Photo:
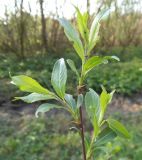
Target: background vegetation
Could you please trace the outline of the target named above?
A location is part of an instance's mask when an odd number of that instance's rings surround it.
[[[14,96],[20,95],[16,88],[10,85],[9,71],[13,75],[26,74],[36,79],[44,86],[50,88],[50,78],[53,64],[58,58],[62,57],[74,59],[78,67],[80,62],[75,55],[57,20],[59,16],[59,5],[55,2],[55,7],[56,13],[50,13],[46,16],[44,8],[46,8],[45,1],[39,0],[37,2],[41,12],[34,15],[31,13],[30,0],[29,3],[29,10],[24,9],[24,0],[19,1],[15,0],[15,7],[10,12],[5,5],[5,16],[0,18],[0,118],[0,160],[46,160],[44,159],[56,160],[58,156],[62,160],[81,160],[80,147],[80,140],[77,134],[68,130],[69,126],[68,122],[70,118],[66,113],[62,114],[54,111],[50,113],[46,116],[39,119],[34,119],[34,112],[37,105],[27,106],[19,102],[11,102]],[[109,151],[109,155],[102,156],[99,160],[109,159],[114,160],[141,160],[142,154],[142,131],[141,127],[142,123],[141,115],[142,101],[138,99],[142,96],[142,23],[142,19],[141,2],[132,0],[122,0],[121,6],[118,0],[100,0],[93,13],[90,10],[92,2],[88,0],[84,2],[90,15],[90,22],[94,15],[103,7],[107,7],[114,6],[114,11],[102,23],[100,38],[97,47],[93,50],[93,54],[100,55],[115,55],[119,57],[121,61],[116,63],[112,63],[106,66],[104,65],[91,72],[91,76],[87,80],[90,86],[100,93],[101,83],[109,90],[116,89],[116,97],[113,103],[110,107],[110,113],[112,113],[125,123],[133,135],[132,141],[125,141],[118,139],[112,144],[106,144]],[[68,72],[68,83],[70,84],[68,90],[73,91],[75,86],[71,84],[77,82],[70,70]],[[75,13],[71,20],[75,24],[76,22]],[[125,104],[126,99],[129,102],[126,108]],[[58,124],[53,120],[58,118]],[[120,98],[122,99],[121,103],[117,100]],[[84,125],[89,128],[89,124]],[[107,156],[112,155],[112,158]],[[115,114],[113,108],[113,107],[115,108]],[[136,99],[133,101],[129,100]]]

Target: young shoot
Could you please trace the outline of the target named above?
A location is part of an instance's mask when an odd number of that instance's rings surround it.
[[[113,95],[115,91],[108,93],[106,89],[102,86],[102,91],[100,95],[97,94],[94,89],[90,88],[87,91],[87,84],[84,83],[91,70],[92,70],[97,66],[102,64],[106,65],[110,61],[119,61],[119,58],[115,56],[100,56],[92,55],[92,50],[95,46],[99,38],[99,34],[101,22],[108,12],[109,11],[105,9],[99,12],[95,17],[90,27],[88,27],[88,20],[89,16],[87,12],[81,13],[79,9],[75,6],[77,15],[77,26],[76,28],[67,20],[63,18],[59,19],[59,24],[63,27],[65,34],[69,40],[72,44],[75,51],[81,60],[81,64],[80,69],[77,68],[73,60],[69,59],[65,62],[63,58],[59,59],[54,65],[51,78],[51,82],[54,92],[50,91],[49,89],[42,86],[35,80],[25,75],[13,76],[12,79],[12,83],[16,85],[22,91],[30,93],[30,94],[23,97],[15,97],[28,103],[32,103],[38,101],[44,101],[38,108],[35,114],[37,118],[40,113],[44,113],[56,108],[57,109],[63,109],[70,113],[72,117],[76,130],[79,134],[81,138],[82,144],[82,160],[88,160],[97,159],[97,157],[101,151],[107,143],[114,140],[117,136],[125,138],[130,138],[130,135],[126,128],[121,123],[116,120],[109,117],[104,119],[104,117],[106,110],[112,99]],[[72,95],[66,90],[67,86],[67,71],[66,62],[73,72],[72,74],[77,77],[78,83],[76,87],[75,94],[77,89],[77,96]],[[83,118],[84,116],[81,110],[85,110],[86,115],[88,116],[93,129],[88,138],[88,131],[84,130]],[[52,100],[56,101],[56,104],[52,103],[44,103],[45,100]]]

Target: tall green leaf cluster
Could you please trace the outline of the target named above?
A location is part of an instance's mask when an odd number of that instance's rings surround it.
[[[68,59],[67,62],[72,71],[74,72],[78,79],[78,94],[76,97],[70,94],[66,91],[67,73],[66,61],[62,58],[57,61],[54,66],[51,77],[51,83],[54,91],[47,90],[49,89],[43,87],[35,80],[25,75],[15,76],[12,77],[12,83],[19,87],[23,91],[31,93],[23,97],[16,97],[16,99],[20,99],[28,103],[32,103],[38,101],[47,101],[52,99],[56,103],[44,103],[40,105],[36,112],[36,116],[38,117],[39,113],[44,113],[54,108],[59,109],[64,109],[70,113],[73,119],[73,122],[76,128],[81,136],[80,124],[81,125],[80,109],[83,105],[89,118],[93,128],[92,135],[91,133],[89,137],[85,135],[85,147],[87,155],[87,160],[91,159],[99,150],[103,150],[103,145],[112,140],[116,137],[119,136],[126,138],[131,138],[128,132],[126,129],[121,123],[114,119],[109,118],[104,120],[104,115],[110,102],[111,102],[114,92],[108,93],[104,87],[102,87],[102,92],[100,96],[91,88],[87,91],[84,92],[84,81],[87,77],[88,73],[97,66],[103,64],[107,64],[109,60],[114,60],[119,61],[119,58],[115,56],[103,56],[105,57],[97,56],[92,56],[91,52],[97,42],[99,38],[99,33],[101,20],[103,19],[108,12],[108,10],[102,10],[94,19],[90,28],[88,26],[88,13],[81,13],[79,9],[75,6],[77,14],[77,29],[75,29],[70,22],[64,19],[59,19],[60,24],[63,26],[67,38],[71,41],[76,52],[80,58],[82,63],[81,69],[77,69],[75,64],[73,60]]]

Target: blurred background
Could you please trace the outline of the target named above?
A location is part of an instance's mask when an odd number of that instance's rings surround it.
[[[116,88],[116,93],[108,111],[107,115],[111,114],[125,124],[133,136],[131,140],[116,139],[113,143],[108,143],[106,148],[108,154],[103,153],[98,160],[142,160],[142,1],[140,0],[0,0],[0,160],[77,160],[81,160],[81,147],[79,135],[69,130],[71,117],[66,112],[58,111],[52,111],[47,114],[36,119],[34,115],[36,109],[40,103],[28,105],[20,101],[12,101],[15,96],[23,95],[16,87],[10,84],[9,72],[13,75],[25,74],[34,78],[40,82],[44,87],[52,88],[50,84],[50,79],[53,65],[56,60],[61,57],[70,58],[74,60],[77,66],[80,66],[80,61],[74,52],[71,45],[65,36],[63,31],[56,18],[64,17],[70,20],[75,26],[76,22],[76,15],[75,10],[72,4],[76,5],[83,11],[87,10],[90,16],[90,24],[94,16],[104,7],[111,8],[112,12],[101,24],[100,35],[100,39],[92,54],[101,55],[115,55],[119,57],[121,61],[116,63],[111,63],[97,67],[90,75],[87,80],[88,86],[93,88],[100,94],[102,84],[110,91]],[[68,92],[75,93],[76,79],[68,67]],[[90,131],[90,124],[86,123],[84,127]]]

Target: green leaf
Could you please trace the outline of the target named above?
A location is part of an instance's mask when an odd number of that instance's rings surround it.
[[[90,91],[86,93],[85,98],[85,102],[86,110],[90,118],[95,131],[95,135],[97,135],[99,131],[98,120],[98,118],[100,110],[100,102],[98,94],[92,89],[91,88],[89,89]]]
[[[90,147],[90,143],[91,143],[89,135],[86,135],[85,138],[85,145],[86,151],[88,151]]]
[[[85,102],[86,110],[90,118],[93,119],[95,114],[98,115],[100,107],[100,102],[98,94],[92,89],[90,87],[89,92],[86,93],[85,98]]]
[[[65,94],[65,99],[69,106],[74,110],[76,109],[76,104],[75,100],[72,95],[68,94]]]
[[[109,126],[118,136],[126,138],[130,138],[131,137],[129,133],[126,128],[125,128],[123,124],[122,124],[116,120],[112,119],[108,119],[107,121],[109,125]]]
[[[117,61],[120,61],[119,57],[115,56],[111,56],[111,59],[113,59]]]
[[[79,94],[77,100],[77,107],[78,109],[81,105],[82,107],[83,101],[83,95],[81,94]]]
[[[51,82],[54,89],[59,96],[63,99],[65,95],[65,90],[67,78],[67,71],[64,59],[62,58],[57,61],[56,62],[53,68],[51,79]]]
[[[84,65],[84,70],[86,75],[90,70],[91,70],[98,65],[103,63],[104,61],[102,57],[96,56],[92,56],[94,57],[89,58]]]
[[[67,62],[73,72],[75,72],[78,78],[79,78],[79,74],[76,68],[74,61],[73,61],[70,59],[68,59]]]
[[[64,30],[64,31],[66,35],[69,40],[69,41],[73,42],[73,44],[74,48],[79,56],[82,60],[83,62],[84,60],[84,51],[83,46],[77,31],[75,29],[71,24],[70,22],[63,18],[60,18],[59,21],[62,26],[63,26]]]
[[[98,156],[99,158],[101,154],[108,155],[108,147],[104,146],[100,146],[98,147],[94,146],[93,151],[94,155],[97,159]]]
[[[37,110],[35,114],[35,115],[37,118],[39,113],[44,113],[50,111],[50,110],[55,108],[58,109],[64,108],[64,107],[53,104],[46,103],[41,105],[40,105]]]
[[[84,73],[85,75],[90,71],[97,66],[101,64],[106,64],[108,61],[109,60],[113,59],[118,61],[120,59],[118,57],[114,56],[106,56],[102,57],[100,56],[94,56],[90,58],[89,58],[84,65]]]
[[[15,97],[16,100],[21,100],[28,103],[32,103],[37,101],[46,100],[53,99],[57,99],[52,95],[45,95],[36,93],[32,93],[26,96],[20,97]]]
[[[20,90],[28,92],[35,92],[41,94],[48,94],[52,93],[48,90],[44,88],[35,80],[30,77],[23,75],[19,75],[21,76],[13,76],[12,78],[12,82],[10,83],[14,84],[20,88]]]
[[[104,17],[105,16],[110,12],[108,12],[109,10],[108,9],[104,9],[100,12],[99,12],[93,21],[90,29],[89,38],[89,50],[88,48],[89,52],[92,50],[96,43],[98,39],[98,35],[100,27],[100,22]]]
[[[102,109],[105,110],[107,105],[111,102],[113,95],[115,91],[114,89],[111,93],[107,93],[106,89],[102,86],[102,92],[100,97],[100,101]]]
[[[94,35],[92,38],[90,34],[89,36],[89,43],[87,53],[89,55],[91,51],[95,46],[99,40],[99,33],[100,27],[100,23],[98,23],[94,31]]]
[[[105,56],[104,59],[108,60],[112,60],[112,59],[117,61],[121,61],[120,60],[117,56]]]
[[[113,130],[108,127],[107,127],[103,129],[96,140],[95,145],[96,146],[100,146],[105,144],[111,141],[115,138],[117,137],[117,135]]]
[[[102,88],[102,92],[100,96],[100,103],[101,109],[99,119],[99,121],[100,123],[103,119],[104,114],[106,110],[107,106],[111,101],[114,93],[115,91],[115,90],[110,93],[107,93],[106,89],[103,87]]]
[[[93,121],[92,122],[94,130],[94,134],[93,132],[95,138],[96,137],[97,137],[99,133],[100,130],[98,122],[97,114],[94,114]]]
[[[83,14],[82,15],[80,11],[77,6],[76,8],[75,6],[75,8],[77,12],[77,23],[79,31],[81,35],[85,42],[88,42],[89,30],[87,25],[88,21],[88,17],[89,17],[88,13],[86,12]]]

